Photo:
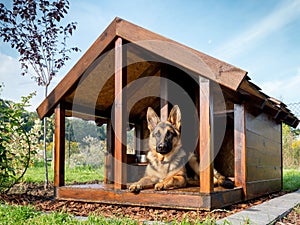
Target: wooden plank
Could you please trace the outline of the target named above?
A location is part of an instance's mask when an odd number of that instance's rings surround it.
[[[247,182],[263,180],[281,179],[282,173],[282,167],[281,162],[282,158],[281,149],[281,132],[280,125],[275,122],[268,116],[264,114],[261,114],[255,117],[246,111],[246,136],[247,142],[246,146],[247,152]]]
[[[55,143],[54,164],[54,186],[57,187],[64,186],[65,182],[65,130],[65,111],[64,107],[62,103],[61,103],[56,107],[55,112]]]
[[[281,167],[281,154],[280,152],[276,153],[277,154],[268,151],[264,151],[264,149],[256,149],[248,147],[247,148],[247,165],[258,166],[266,166]]]
[[[83,112],[94,115],[96,110],[99,111],[106,111],[112,104],[114,100],[114,64],[115,56],[114,51],[109,51],[96,59],[88,68],[84,73],[79,80],[75,85],[64,97],[68,102],[72,103],[72,110]],[[110,111],[109,116],[110,118]]]
[[[161,74],[160,72],[161,77],[160,82],[160,117],[161,121],[167,121],[168,117],[168,82],[166,65],[162,65],[161,70]]]
[[[144,176],[147,165],[147,163],[136,163],[136,162],[129,164],[129,162],[128,161],[127,168],[127,182],[130,183],[136,182],[140,180]],[[130,156],[132,155],[127,155]]]
[[[246,75],[247,72],[210,56],[169,39],[126,21],[120,19],[117,24],[116,32],[118,36],[122,37],[127,40],[134,43],[139,46],[164,58],[198,74],[223,85],[231,89],[236,90]]]
[[[274,142],[270,140],[258,135],[248,131],[246,132],[247,144],[246,146],[247,150],[247,164],[250,165],[263,166],[261,165],[268,166],[276,166],[280,167],[281,165],[281,160],[282,156],[281,151],[281,143]]]
[[[271,115],[275,118],[280,122],[283,121],[288,124],[292,126],[293,124],[293,119],[291,118],[295,118],[288,110],[284,104],[280,104],[280,106],[279,106],[265,94],[261,92],[260,93],[260,88],[257,87],[257,86],[250,82],[246,79],[244,79],[239,88],[239,92],[250,97],[247,101],[251,104],[252,108],[256,107],[260,110],[264,110],[267,114]]]
[[[245,146],[248,148],[259,150],[266,153],[266,155],[271,155],[275,156],[276,155],[280,155],[280,150],[281,142],[280,142],[266,138],[265,137],[251,131],[246,130],[247,145]]]
[[[115,141],[115,150],[114,154],[115,158],[114,167],[114,185],[115,189],[121,189],[126,188],[127,179],[126,166],[127,159],[126,148],[126,144],[127,140],[126,136],[126,98],[124,89],[126,85],[127,81],[126,66],[124,69],[123,67],[126,63],[126,49],[123,47],[121,38],[118,38],[115,43],[115,98],[114,111],[115,115],[113,123],[114,123]]]
[[[264,180],[281,179],[281,166],[263,165],[247,165],[247,182]]]
[[[107,135],[106,148],[107,148],[105,156],[104,165],[104,183],[107,184],[113,183],[114,179],[114,157],[113,159],[114,153],[114,134],[111,120],[108,120],[106,129],[107,129]]]
[[[200,99],[199,106],[199,117],[200,121],[199,132],[199,144],[200,166],[200,193],[209,193],[213,192],[213,160],[212,158],[214,154],[213,129],[213,102],[212,95],[210,91],[210,81],[204,78],[199,78],[199,84],[200,92],[199,101]]]
[[[262,196],[267,194],[279,191],[282,189],[281,183],[281,179],[279,178],[277,179],[267,180],[255,181],[251,182],[247,182],[247,200]]]
[[[210,196],[190,195],[186,195],[185,193],[179,194],[181,193],[175,194],[173,193],[169,194],[162,191],[158,192],[148,191],[141,191],[138,195],[125,191],[118,191],[102,189],[80,189],[64,187],[58,190],[57,199],[72,200],[76,199],[80,201],[97,202],[112,204],[132,205],[143,206],[152,206],[166,208],[193,209],[210,209]]]
[[[84,72],[91,64],[108,46],[112,42],[115,37],[116,33],[116,18],[106,29],[96,40],[84,54],[74,66],[60,82],[55,88],[48,96],[40,105],[37,109],[37,112],[40,118],[51,115],[54,108],[58,103],[58,102],[80,78]]]
[[[98,185],[84,186],[65,186],[59,188],[57,198],[63,200],[94,202],[98,202],[112,204],[147,206],[164,208],[187,209],[204,209],[208,210],[216,208],[220,208],[242,201],[242,192],[241,188],[235,188],[235,189],[219,191],[211,194],[204,194],[198,193],[196,189],[194,190],[190,188],[177,189],[166,191],[143,190],[138,195],[124,190],[116,190],[97,184]]]
[[[140,124],[135,124],[135,144],[136,154],[138,158],[140,155],[144,155],[145,153],[143,152],[142,143],[142,125]]]
[[[281,169],[281,188],[283,188],[283,145],[281,141],[280,151],[281,155],[281,165],[280,163]],[[283,136],[282,129],[282,127],[283,123],[281,123],[280,129],[281,137]]]
[[[247,177],[246,166],[246,134],[245,113],[245,108],[244,104],[234,104],[234,143],[235,173],[234,171],[235,177],[235,186],[241,186],[243,189],[243,193],[245,197],[247,194],[247,190],[246,181]]]
[[[247,130],[251,131],[258,134],[260,136],[266,137],[272,141],[279,143],[281,142],[281,135],[280,127],[281,125],[277,123],[269,116],[263,113],[257,116],[252,115],[248,112],[246,112],[246,120]]]
[[[223,191],[220,191],[212,193],[212,197],[211,206],[212,209],[218,209],[223,208],[242,201],[243,199],[243,192],[242,188],[236,188],[232,189]]]

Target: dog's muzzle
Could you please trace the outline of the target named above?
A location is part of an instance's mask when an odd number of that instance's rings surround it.
[[[167,142],[168,143],[161,143],[156,146],[156,151],[161,154],[165,154],[169,153],[172,149],[172,144]]]

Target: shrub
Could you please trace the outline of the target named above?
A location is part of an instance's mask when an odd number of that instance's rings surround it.
[[[22,97],[22,101],[19,103],[13,103],[8,101],[0,100],[0,127],[1,131],[0,136],[0,192],[5,192],[9,190],[25,173],[28,166],[30,162],[30,156],[36,152],[35,143],[36,145],[37,141],[35,134],[39,132],[39,127],[34,125],[30,132],[26,131],[26,124],[24,120],[25,107],[29,106],[29,102],[34,94],[30,94],[30,95],[26,97]]]
[[[104,165],[104,157],[105,153],[106,145],[105,141],[102,141],[97,138],[89,136],[88,136],[83,139],[83,143],[78,147],[78,153],[70,156],[70,167],[80,166],[78,165],[84,166],[88,165],[92,167],[98,167],[98,168]]]
[[[293,132],[290,127],[284,124],[283,123],[282,132],[282,139],[283,153],[282,151],[283,157],[283,167],[291,169],[291,168],[296,169],[300,168],[300,141],[298,136],[297,133]]]

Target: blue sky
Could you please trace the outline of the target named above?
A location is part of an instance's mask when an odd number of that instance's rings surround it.
[[[300,0],[250,0],[246,1],[236,0],[210,0],[200,1],[158,0],[146,1],[90,0],[82,1],[70,0],[70,10],[65,21],[78,21],[77,29],[69,41],[69,46],[78,46],[83,52],[70,55],[72,59],[68,62],[66,67],[62,69],[52,82],[50,89],[54,88],[67,72],[116,16],[120,17],[152,31],[184,44],[248,71],[249,75],[254,83],[261,87],[264,92],[287,103],[300,102],[300,95],[299,91],[300,83]],[[39,87],[29,76],[21,78],[17,53],[6,44],[0,42],[0,82],[4,82],[5,87],[1,95],[4,98],[18,101],[21,97],[35,90],[39,93],[33,100],[30,110],[34,110],[41,102],[43,98],[43,88]]]

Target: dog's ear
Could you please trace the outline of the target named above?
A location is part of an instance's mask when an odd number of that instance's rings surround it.
[[[148,107],[147,114],[147,118],[148,128],[150,131],[154,131],[153,130],[160,121],[159,117],[157,115],[154,110],[150,107]]]
[[[174,105],[169,115],[168,120],[177,130],[180,130],[181,124],[181,112],[178,105]]]

